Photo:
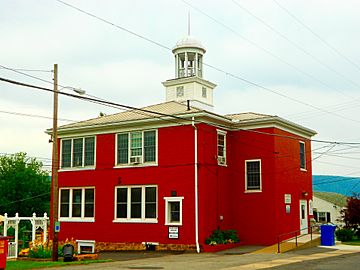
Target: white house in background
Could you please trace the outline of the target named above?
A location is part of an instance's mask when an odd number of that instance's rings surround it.
[[[341,217],[342,215],[340,211],[346,207],[346,203],[347,197],[341,194],[336,193],[332,192],[313,192],[313,208],[314,216],[315,220],[319,223],[332,223],[339,226],[343,226],[344,224]]]

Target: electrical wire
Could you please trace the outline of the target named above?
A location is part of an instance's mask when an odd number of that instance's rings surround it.
[[[261,85],[257,83],[253,82],[238,75],[233,74],[222,69],[206,63],[202,64],[215,70],[238,80],[240,80],[256,87],[272,93],[295,102],[312,108],[323,112],[329,114],[336,116],[340,118],[348,120],[353,122],[360,123],[358,120],[350,118],[345,117],[341,115],[336,114],[305,102],[301,100],[296,99],[269,88]],[[98,16],[72,5],[60,0],[55,0],[58,2],[76,10],[82,13],[92,17],[105,23],[113,26],[121,30],[126,32],[139,38],[147,41],[160,47],[171,51],[171,48],[153,40],[142,35],[140,35],[124,27],[120,26]]]
[[[333,51],[341,57],[351,64],[360,71],[360,66],[355,62],[348,57],[346,56],[328,42],[313,30],[299,19],[299,18],[292,13],[286,8],[277,1],[276,0],[272,0],[283,10],[291,17],[306,29],[311,33],[324,44]]]
[[[34,114],[23,113],[19,112],[8,111],[0,110],[0,114],[1,113],[13,115],[22,116],[38,118],[47,119],[53,119],[53,117],[46,116]],[[78,121],[68,119],[60,118],[58,118],[59,121],[70,122],[76,122]]]
[[[99,104],[117,106],[123,108],[146,113],[150,114],[150,116],[158,118],[160,117],[162,121],[164,117],[172,119],[171,118],[182,121],[186,121],[188,124],[191,123],[191,120],[180,116],[167,114],[146,109],[137,108],[132,106],[117,103],[108,101],[99,100],[94,98],[81,96],[69,93],[61,92],[58,91],[58,95],[59,94],[86,101],[94,102]],[[54,92],[54,90],[47,88],[33,85],[12,80],[0,77],[0,81],[3,81],[9,83],[32,88],[49,92]],[[286,138],[296,140],[302,139],[301,137],[270,133],[257,130],[250,130],[238,128],[235,128],[235,130],[240,130],[246,132],[250,132],[267,135],[278,137]],[[326,143],[344,145],[360,145],[360,142],[348,142],[330,141],[311,139],[309,141],[321,143]],[[201,123],[211,125],[218,127],[229,128],[229,126],[219,125],[215,125],[209,122],[196,120],[195,123]]]
[[[300,73],[316,81],[326,87],[331,89],[335,89],[318,78],[311,74],[307,72],[302,70],[296,66],[285,60],[264,47],[245,37],[245,36],[241,34],[237,31],[210,15],[206,13],[201,9],[191,4],[187,1],[183,0],[180,0],[184,3],[200,13],[207,17],[231,32],[257,48],[262,51],[263,51],[274,58],[290,67]],[[343,91],[336,89],[335,90],[348,97],[350,97],[343,92]]]
[[[54,71],[52,70],[45,70],[35,69],[31,69],[15,68],[10,68],[13,70],[19,71],[34,72],[42,72],[51,73]],[[0,67],[0,69],[5,69],[4,67]]]
[[[0,207],[6,206],[9,205],[16,203],[22,202],[25,201],[32,200],[36,198],[43,197],[46,195],[50,195],[50,192],[45,192],[47,193],[44,193],[34,196],[27,198],[22,199],[10,202],[5,204],[1,204]]]
[[[244,7],[240,5],[237,1],[233,0],[233,3],[237,6],[245,11],[263,24],[267,27],[272,31],[281,37],[289,42],[289,43],[302,52],[306,55],[310,57],[315,61],[326,68],[340,77],[346,81],[356,86],[356,87],[360,87],[360,85],[353,81],[348,78],[339,72],[322,61],[319,58],[305,50],[305,49],[301,47],[284,35],[273,27],[257,16],[248,10]],[[346,94],[342,91],[338,89],[335,90],[348,97],[350,96]],[[316,77],[310,76],[314,78],[318,81],[319,81]],[[325,86],[329,87],[326,83]],[[323,83],[322,81],[319,82]]]

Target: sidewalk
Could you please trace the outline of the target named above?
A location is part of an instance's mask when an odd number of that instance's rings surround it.
[[[72,270],[93,269],[115,270],[116,269],[162,269],[181,270],[185,269],[189,270],[193,269],[202,270],[216,270],[220,269],[229,270],[262,269],[293,263],[309,260],[313,260],[355,253],[360,253],[360,246],[353,246],[337,245],[333,247],[316,247],[279,254],[258,254],[250,251],[251,247],[243,247],[243,250],[249,249],[250,253],[243,254],[241,249],[229,250],[225,252],[215,253],[206,253],[196,254],[192,253],[178,254],[162,254],[162,256],[151,257],[140,259],[131,259],[124,261],[117,261],[109,263],[103,263],[80,266],[67,267],[66,269]],[[117,253],[116,256],[126,256],[125,253]]]

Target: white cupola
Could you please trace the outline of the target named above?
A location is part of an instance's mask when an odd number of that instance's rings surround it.
[[[166,88],[166,101],[176,101],[182,103],[186,103],[189,99],[191,105],[200,108],[210,111],[213,111],[213,90],[217,85],[203,79],[203,56],[206,51],[202,43],[190,36],[186,36],[177,42],[172,51],[175,57],[175,79],[168,80],[162,83]]]

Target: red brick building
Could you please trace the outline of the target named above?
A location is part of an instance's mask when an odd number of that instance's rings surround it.
[[[276,242],[278,235],[302,229],[306,234],[311,215],[312,179],[310,139],[316,132],[276,116],[248,113],[220,115],[213,112],[213,94],[214,84],[202,78],[204,48],[197,40],[187,37],[178,42],[174,49],[176,78],[163,83],[166,88],[166,102],[137,110],[132,110],[59,127],[60,164],[59,177],[59,219],[61,223],[60,240],[72,238],[94,244],[97,250],[108,249],[138,248],[147,243],[156,245],[158,249],[179,248],[200,250],[214,229],[237,229],[241,243],[248,244],[270,245]]]

